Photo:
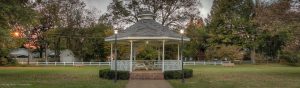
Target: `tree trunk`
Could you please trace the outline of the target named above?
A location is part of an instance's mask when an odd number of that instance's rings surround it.
[[[56,49],[55,50],[55,56],[58,62],[59,60],[60,62],[60,56],[59,58],[60,52],[60,47],[59,46],[61,38],[59,36],[55,45]]]
[[[252,64],[256,64],[255,57],[256,59],[256,53],[254,48],[251,52],[251,53],[250,57],[251,55],[251,60]]]

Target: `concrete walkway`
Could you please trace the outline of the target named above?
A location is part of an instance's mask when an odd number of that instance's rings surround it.
[[[129,80],[128,84],[127,84],[126,88],[174,88],[165,80]]]

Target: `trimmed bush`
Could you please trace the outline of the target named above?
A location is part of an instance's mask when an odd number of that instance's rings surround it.
[[[165,71],[164,74],[164,78],[167,79],[181,79],[182,77],[182,71],[180,70],[176,70],[178,71]],[[193,70],[191,69],[183,69],[184,73],[184,78],[191,78],[193,75]]]
[[[300,59],[300,55],[298,55],[298,53],[287,52],[283,52],[281,56],[279,57],[285,60],[287,63],[288,61],[288,65],[297,66],[298,66]]]
[[[115,77],[115,71],[114,70],[106,69],[101,69],[103,70],[99,70],[99,76],[100,78],[109,79],[114,79]],[[120,80],[128,80],[129,78],[129,74],[130,76],[129,71],[117,71],[117,79]]]
[[[0,56],[0,66],[14,66],[18,64],[17,60],[12,58],[1,58]]]

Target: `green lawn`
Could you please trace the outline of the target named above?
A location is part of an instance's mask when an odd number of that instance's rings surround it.
[[[185,84],[182,84],[180,80],[169,80],[169,81],[174,87],[175,88],[300,88],[300,67],[292,67],[280,65],[239,65],[232,68],[231,67],[213,66],[189,66],[185,68],[190,68],[194,70],[194,77],[189,79],[187,79]]]
[[[119,80],[117,84],[114,84],[112,80],[99,79],[98,74],[99,69],[108,68],[106,67],[0,67],[0,88],[124,88],[127,83],[127,81],[120,81]]]
[[[280,65],[239,65],[232,68],[231,67],[213,66],[212,65],[208,66],[198,65],[200,66],[189,66],[185,68],[189,68],[194,69],[194,77],[186,80],[186,84],[182,84],[179,80],[167,80],[176,88],[300,88],[300,67],[292,67]],[[0,88],[124,88],[128,81],[124,80],[119,82],[115,85],[112,80],[99,79],[97,70],[107,68],[109,67],[0,67]]]

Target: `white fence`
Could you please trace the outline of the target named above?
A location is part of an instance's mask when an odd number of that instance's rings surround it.
[[[188,61],[183,63],[185,64],[183,65],[222,65],[223,63],[223,61]]]
[[[45,66],[101,66],[105,65],[106,66],[110,66],[111,64],[111,62],[30,62],[28,63],[32,65]],[[185,64],[183,65],[220,65],[224,63],[221,61],[188,61],[183,63]],[[155,62],[154,64],[157,66],[161,68],[161,62]],[[27,64],[27,62],[19,62],[19,64]],[[117,64],[119,65],[118,67],[123,65],[125,64]],[[135,61],[133,61],[133,64],[135,64]],[[181,63],[177,62],[177,64],[179,64]],[[168,65],[172,65],[174,64],[170,64]],[[177,61],[178,60],[175,60],[173,61]],[[166,65],[168,64],[166,63],[165,63]],[[176,64],[175,62],[174,66]]]
[[[105,65],[109,66],[111,63],[109,62],[30,62],[28,63],[32,65],[45,66],[98,66]],[[27,64],[27,62],[18,62],[21,64]]]

